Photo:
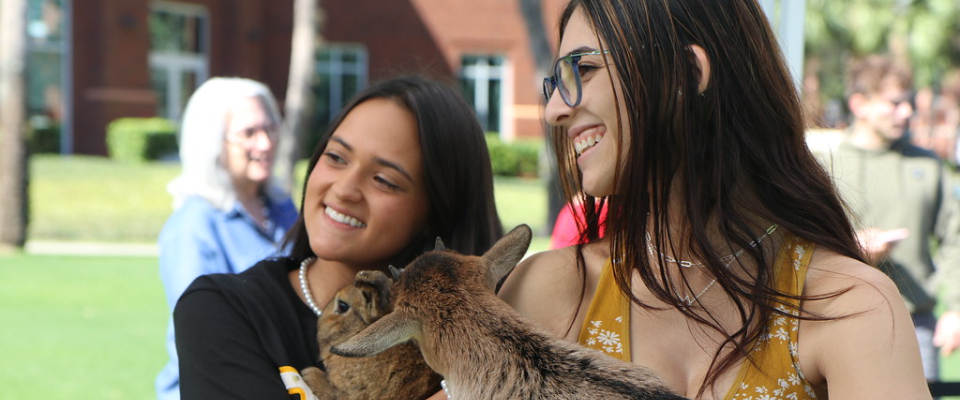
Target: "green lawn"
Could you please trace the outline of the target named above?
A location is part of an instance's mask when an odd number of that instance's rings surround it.
[[[166,184],[179,173],[179,164],[168,163],[124,164],[100,157],[39,155],[31,158],[30,213],[29,240],[36,240],[153,243],[172,209],[172,198],[166,190]],[[548,243],[544,229],[546,218],[546,197],[545,186],[540,180],[498,177],[495,182],[495,196],[502,221],[507,230],[521,223],[527,223],[533,228],[536,236],[532,249],[545,249]],[[293,198],[299,203],[301,183],[296,183]],[[302,161],[297,168],[299,178],[305,173],[306,164]]]
[[[28,228],[29,239],[79,241],[140,242],[154,242],[160,229],[172,210],[172,197],[166,192],[166,184],[179,173],[179,164],[168,163],[122,164],[102,157],[38,155],[31,158],[30,169],[30,224]]]
[[[153,380],[166,361],[164,342],[168,311],[164,298],[155,258],[38,256],[21,254],[0,256],[0,319],[4,326],[0,331],[0,389],[0,399],[154,399]]]

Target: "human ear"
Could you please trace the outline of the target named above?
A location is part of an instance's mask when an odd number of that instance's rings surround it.
[[[863,94],[859,93],[855,93],[849,96],[848,102],[848,106],[850,111],[854,116],[859,115],[860,111],[862,107],[865,103],[867,99]]]
[[[698,87],[698,94],[702,94],[706,89],[708,87],[711,74],[711,68],[709,60],[705,51],[700,45],[693,44],[687,47],[694,54],[700,74],[700,81]]]

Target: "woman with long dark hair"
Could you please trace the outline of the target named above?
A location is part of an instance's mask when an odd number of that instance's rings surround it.
[[[545,118],[551,127],[567,198],[580,197],[587,215],[581,227],[582,244],[539,254],[524,261],[504,285],[500,295],[525,315],[539,321],[559,335],[627,361],[652,367],[676,391],[692,398],[729,399],[761,398],[912,399],[929,398],[909,315],[889,277],[863,262],[851,224],[832,182],[805,145],[802,106],[764,12],[755,0],[573,0],[565,7],[560,24],[559,56],[552,75],[544,80]],[[602,221],[594,211],[602,209],[608,214]]]
[[[298,373],[306,367],[319,366],[316,330],[318,315],[339,288],[351,283],[360,270],[386,270],[388,265],[403,266],[424,250],[430,250],[439,236],[449,248],[467,254],[481,255],[503,234],[493,198],[492,170],[482,131],[471,108],[448,86],[419,77],[403,77],[376,84],[358,94],[337,117],[310,160],[302,198],[301,215],[286,239],[290,256],[266,260],[239,275],[214,275],[198,278],[181,297],[174,314],[181,373],[181,394],[184,399],[290,399],[288,392],[311,396]]]

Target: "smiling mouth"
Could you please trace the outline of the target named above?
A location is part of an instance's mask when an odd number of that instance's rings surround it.
[[[353,217],[340,213],[333,209],[329,207],[325,207],[324,213],[328,216],[335,221],[357,228],[366,228],[367,224]]]
[[[590,133],[588,134],[580,135],[574,143],[574,147],[577,155],[581,155],[583,152],[601,142],[604,136],[602,133]]]

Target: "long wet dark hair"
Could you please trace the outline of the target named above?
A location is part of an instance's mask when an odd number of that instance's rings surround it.
[[[377,83],[358,93],[334,119],[311,157],[307,171],[307,178],[312,173],[330,138],[347,115],[358,105],[368,100],[381,98],[393,100],[411,113],[416,120],[423,163],[424,178],[429,207],[427,232],[419,236],[392,260],[399,268],[424,251],[432,249],[436,237],[441,237],[446,246],[464,254],[481,255],[503,235],[503,229],[494,203],[492,169],[482,129],[469,105],[450,86],[418,76],[404,76]],[[284,240],[284,247],[290,246],[290,256],[298,261],[315,255],[310,246],[301,205],[300,216]],[[302,205],[305,200],[307,180],[305,178]]]
[[[581,227],[581,242],[598,238],[601,222],[605,224],[612,259],[614,277],[620,289],[638,306],[652,308],[630,292],[629,277],[637,275],[657,298],[676,307],[691,320],[726,337],[716,353],[698,396],[714,385],[721,374],[749,355],[750,346],[765,333],[767,323],[785,307],[790,312],[800,312],[788,299],[811,300],[797,294],[782,293],[774,288],[773,258],[762,247],[749,245],[771,224],[822,247],[861,261],[854,231],[832,181],[805,145],[803,112],[795,86],[762,9],[755,0],[573,0],[564,8],[559,29],[561,37],[574,11],[581,10],[610,51],[605,57],[618,73],[622,97],[615,100],[627,110],[626,115],[617,114],[621,135],[630,135],[629,147],[619,152],[615,194],[598,200],[579,191],[581,181],[571,141],[559,126],[552,132],[566,198],[581,197],[587,222]],[[742,327],[731,333],[723,329],[708,309],[695,314],[675,293],[695,293],[684,276],[679,284],[667,279],[669,270],[680,268],[659,255],[659,263],[650,263],[648,245],[664,250],[687,249],[689,257],[703,261],[703,269],[714,278],[737,310]],[[744,248],[736,262],[759,265],[753,277],[734,275],[720,258]],[[703,47],[712,69],[706,90],[699,95],[700,71],[690,45]],[[708,227],[724,241],[717,249],[708,236]],[[577,257],[580,274],[586,274],[581,244]],[[596,212],[603,203],[609,211],[604,222],[600,221]],[[807,313],[803,318],[824,319]],[[627,121],[630,132],[622,132]],[[670,200],[680,198],[671,208]]]

